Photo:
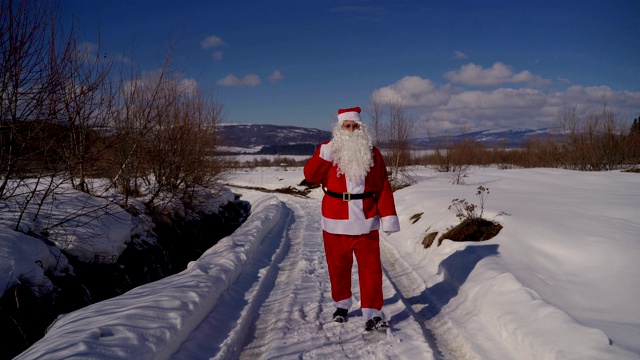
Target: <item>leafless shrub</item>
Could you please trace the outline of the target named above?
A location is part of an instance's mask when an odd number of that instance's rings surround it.
[[[407,113],[406,108],[400,101],[393,101],[383,104],[372,98],[372,102],[369,107],[369,113],[374,134],[373,133],[375,146],[380,146],[384,143],[383,155],[387,166],[390,170],[389,175],[392,188],[397,189],[415,183],[408,166],[412,163],[412,154],[410,142],[414,127],[414,122]],[[383,131],[386,135],[383,139],[382,135]]]
[[[420,162],[426,165],[431,165],[436,171],[444,173],[453,172],[453,165],[450,157],[450,153],[448,149],[443,146],[439,145],[434,151],[431,155],[424,157]]]
[[[144,82],[140,72],[133,62],[128,72],[121,68],[117,91],[117,103],[113,118],[113,133],[108,135],[111,139],[113,146],[103,159],[103,171],[111,181],[111,186],[115,187],[121,194],[125,195],[125,204],[130,196],[138,197],[142,195],[142,177],[149,172],[143,161],[144,150],[143,146],[146,137],[153,127],[154,105],[160,96],[160,81],[152,82]],[[164,75],[164,66],[160,73]]]
[[[493,222],[482,217],[486,198],[489,193],[489,189],[482,186],[478,186],[476,195],[480,198],[480,206],[469,203],[464,199],[453,199],[449,208],[461,222],[458,225],[450,227],[438,240],[438,245],[440,245],[444,239],[449,239],[453,241],[486,241],[496,236],[502,228],[502,225]],[[424,246],[431,245],[430,242]]]
[[[63,51],[63,68],[59,70],[59,84],[58,89],[52,96],[52,117],[56,123],[66,130],[66,136],[57,149],[61,160],[75,189],[88,193],[90,192],[87,178],[94,175],[94,164],[100,160],[106,150],[112,144],[104,141],[102,133],[111,126],[114,96],[112,92],[111,82],[108,78],[112,65],[112,61],[102,58],[99,46],[96,51],[91,50],[84,44],[74,38]]]
[[[453,199],[451,204],[448,209],[453,212],[456,216],[458,218],[462,221],[466,219],[470,219],[470,220],[482,218],[484,210],[485,201],[490,192],[489,189],[483,186],[478,186],[476,194],[480,201],[480,206],[470,203],[465,199]]]
[[[471,165],[482,165],[484,149],[483,145],[474,141],[468,139],[451,146],[449,150],[449,156],[452,166],[451,170],[453,176],[451,182],[458,185],[465,183],[464,178],[468,176],[469,169]]]
[[[439,143],[434,152],[430,155],[420,160],[424,164],[431,164],[436,171],[452,174],[451,182],[454,184],[464,184],[464,178],[468,176],[468,172],[471,166],[476,165],[484,165],[490,163],[489,157],[482,144],[469,139],[466,139],[458,142],[448,141]]]
[[[299,159],[293,157],[283,156],[277,156],[273,157],[261,156],[255,157],[250,160],[244,161],[239,161],[231,157],[225,160],[225,168],[230,169],[254,169],[262,167],[276,167],[281,168],[286,171],[291,168],[299,167],[303,167],[308,160],[308,157]]]
[[[56,17],[57,8],[49,2],[3,1],[0,10],[0,78],[0,199],[10,196],[24,176],[43,173],[45,163],[43,153],[51,150],[51,142],[39,144],[35,140],[42,139],[43,129],[48,128],[51,123],[49,119],[52,94],[57,90],[57,75],[56,70],[60,68],[60,51],[54,46],[58,40]]]
[[[612,170],[622,168],[629,158],[633,158],[634,151],[630,148],[626,139],[629,137],[615,113],[605,102],[601,109],[589,109],[585,115],[580,116],[575,107],[560,113],[559,118],[562,128],[569,137],[568,141],[561,149],[562,160],[561,167],[575,170],[592,171]]]
[[[152,186],[150,202],[162,192],[167,191],[182,197],[195,186],[211,187],[222,173],[222,169],[216,155],[217,133],[217,128],[222,119],[222,110],[221,106],[195,89],[181,88],[181,84],[174,80],[165,84],[164,93],[158,105],[158,110],[154,125],[148,135],[144,160],[150,171],[146,179]]]
[[[60,145],[69,133],[69,129],[55,122],[58,112],[56,95],[61,91],[63,82],[69,75],[68,68],[69,58],[65,56],[75,40],[73,33],[65,36],[58,25],[59,9],[57,3],[50,1],[37,2],[23,1],[3,1],[0,6],[0,87],[0,200],[6,200],[16,195],[17,190],[29,189],[30,193],[18,196],[14,210],[18,212],[16,229],[19,229],[26,209],[32,201],[39,201],[38,210],[42,205],[42,201],[53,192],[54,178],[63,172],[65,167],[58,151]],[[30,179],[36,179],[35,185],[25,183]]]

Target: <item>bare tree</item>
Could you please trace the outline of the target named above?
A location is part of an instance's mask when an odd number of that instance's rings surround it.
[[[120,69],[120,78],[118,83],[115,109],[113,119],[113,146],[106,157],[104,167],[112,181],[111,186],[115,187],[119,192],[125,195],[124,203],[128,203],[128,197],[141,195],[142,180],[148,172],[143,161],[144,153],[144,144],[149,133],[155,125],[156,104],[161,95],[161,88],[168,65],[167,63],[152,77],[143,78],[137,66],[132,61],[130,69]]]
[[[559,113],[559,120],[563,126],[569,122],[570,126],[566,127],[569,140],[562,148],[560,154],[561,159],[560,163],[562,167],[578,170],[591,171],[611,170],[622,167],[626,160],[625,152],[624,129],[619,122],[613,109],[608,107],[606,101],[603,101],[602,109],[591,109],[581,116],[577,112],[575,106],[572,111]]]
[[[577,106],[571,106],[562,108],[558,112],[558,116],[559,128],[563,134],[569,134],[574,133],[578,131],[578,121]]]
[[[367,110],[371,120],[371,129],[373,136],[374,146],[379,148],[380,146],[382,134],[384,111],[382,104],[373,96],[371,98],[371,102],[368,107]]]
[[[128,72],[128,77],[121,75],[120,96],[121,100],[114,118],[116,144],[109,153],[108,166],[114,186],[125,195],[125,201],[128,196],[146,196],[148,207],[155,207],[155,201],[160,195],[174,197],[189,202],[187,198],[195,187],[212,187],[222,174],[225,166],[216,153],[219,133],[218,129],[223,117],[223,105],[217,101],[213,95],[208,95],[199,90],[194,83],[183,78],[180,73],[170,68],[170,53],[166,56],[164,65],[156,72],[143,75],[134,69]]]
[[[37,144],[38,138],[42,138],[43,131],[50,130],[49,113],[49,97],[55,90],[55,69],[59,67],[59,57],[54,46],[57,27],[56,20],[57,8],[47,1],[42,2],[16,1],[7,0],[2,2],[0,12],[0,199],[10,195],[18,182],[10,183],[10,179],[14,179],[21,175],[39,170],[26,168],[30,165],[41,166],[43,162],[35,160],[38,155],[42,159],[43,149],[42,144]]]
[[[59,152],[74,188],[84,192],[90,193],[87,181],[87,177],[92,174],[94,165],[111,144],[102,140],[103,134],[111,125],[114,96],[109,76],[112,66],[112,61],[101,58],[99,45],[96,51],[88,47],[86,43],[81,44],[75,38],[67,47],[64,54],[64,67],[59,75],[60,85],[53,97],[56,108],[56,121],[67,130],[68,135],[62,143]]]
[[[37,200],[37,212],[31,216],[36,218],[44,201],[61,184],[54,180],[64,166],[60,161],[57,151],[61,142],[68,135],[67,128],[56,123],[58,112],[56,97],[60,91],[62,82],[66,75],[66,52],[72,42],[73,33],[67,36],[63,34],[58,23],[59,7],[56,1],[44,1],[38,2],[9,0],[1,2],[0,15],[0,121],[0,199],[6,199],[14,195],[17,188],[23,191],[16,204],[17,218],[15,229],[19,230],[27,208],[32,201]],[[27,185],[28,178],[34,180]]]
[[[477,155],[476,147],[481,146],[471,139],[464,139],[463,141],[456,143],[452,143],[448,150],[452,166],[451,170],[453,174],[451,182],[454,184],[461,185],[465,184],[464,179],[468,174],[471,165]],[[468,131],[467,127],[463,126],[460,131],[460,133],[463,137]]]
[[[219,174],[221,169],[216,164],[215,149],[217,141],[217,128],[222,119],[222,106],[211,98],[207,98],[196,88],[187,86],[179,79],[173,78],[165,82],[162,90],[163,94],[157,104],[158,109],[155,123],[148,135],[148,139],[146,143],[146,159],[154,184],[149,202],[150,204],[161,192],[167,192],[174,196],[184,197],[187,191],[195,186],[210,187]]]
[[[388,148],[387,158],[389,159],[388,164],[391,168],[391,178],[392,186],[398,187],[413,183],[413,180],[408,171],[408,166],[411,162],[411,150],[410,139],[414,129],[414,122],[406,112],[406,107],[399,101],[395,101],[388,104],[387,140]]]

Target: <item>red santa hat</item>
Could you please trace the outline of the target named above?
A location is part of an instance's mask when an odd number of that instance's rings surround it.
[[[360,113],[362,108],[358,107],[352,107],[354,108],[340,109],[338,111],[338,116],[337,114],[338,122],[341,123],[347,120],[353,120],[351,121],[361,122]]]

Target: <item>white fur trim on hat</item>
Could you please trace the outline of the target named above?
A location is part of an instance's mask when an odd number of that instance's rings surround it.
[[[338,117],[338,122],[342,122],[347,120],[358,121],[356,122],[361,122],[360,114],[361,110],[360,107],[353,107],[355,108],[344,109],[340,109],[338,112],[337,119]]]

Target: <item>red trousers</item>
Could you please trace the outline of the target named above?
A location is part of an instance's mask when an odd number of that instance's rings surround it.
[[[382,281],[382,269],[380,256],[379,235],[378,229],[367,234],[359,235],[347,235],[333,234],[323,231],[324,245],[331,285],[332,297],[335,302],[352,298],[351,285],[351,278],[354,253],[358,266],[361,301],[361,308],[367,308],[381,310],[383,304]]]

